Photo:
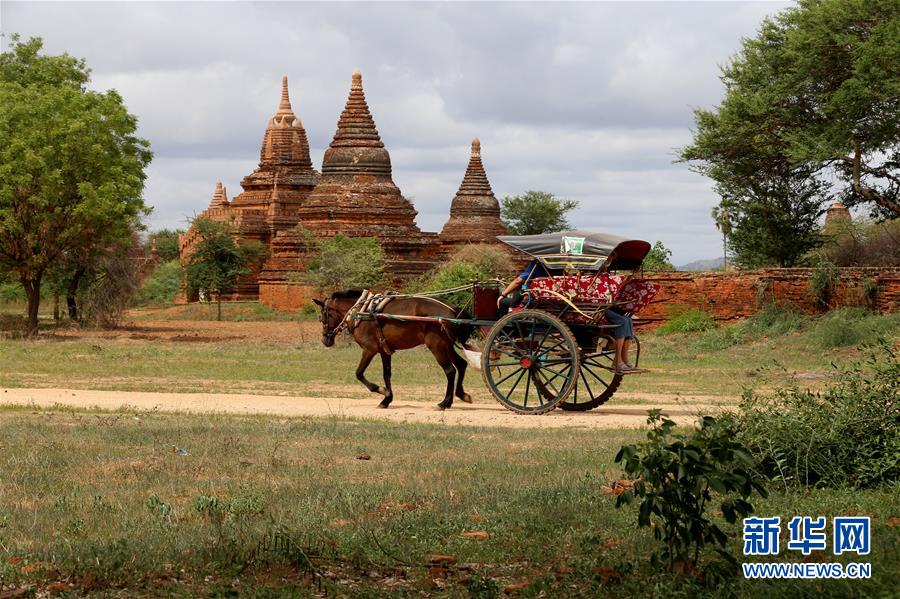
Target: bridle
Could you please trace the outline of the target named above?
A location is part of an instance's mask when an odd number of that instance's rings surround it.
[[[339,312],[329,304],[333,298],[326,299],[323,304],[320,319],[323,325],[323,339],[331,343],[337,335],[349,327],[352,329],[351,325],[357,312],[358,312],[366,298],[364,293],[346,313],[339,324],[329,332],[328,327],[328,315],[331,310],[339,314]]]
[[[328,316],[331,310],[337,312],[337,310],[328,304],[333,300],[329,299],[325,299],[319,319],[323,326],[323,338],[330,343],[347,325],[347,321],[346,317],[333,329],[329,332],[328,327]]]

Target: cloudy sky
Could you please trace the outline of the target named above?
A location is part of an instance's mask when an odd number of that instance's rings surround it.
[[[677,149],[691,141],[692,107],[715,105],[723,94],[717,68],[738,50],[740,37],[753,36],[762,18],[788,6],[779,2],[489,3],[118,2],[12,2],[0,1],[0,28],[5,35],[42,36],[48,53],[66,52],[86,59],[93,70],[93,88],[117,88],[140,123],[140,135],[150,140],[154,154],[145,198],[154,209],[147,222],[151,228],[184,227],[188,218],[206,207],[218,177],[234,197],[240,191],[239,180],[256,166],[265,121],[277,110],[282,74],[289,75],[291,101],[309,136],[313,161],[318,169],[346,100],[353,68],[362,69],[368,103],[392,159],[395,183],[415,204],[421,229],[440,231],[466,166],[471,138],[480,137],[487,173],[498,198],[538,188],[581,202],[570,221],[581,228],[602,230],[666,243],[676,264],[719,255],[721,240],[708,214],[717,201],[708,180],[673,162]]]

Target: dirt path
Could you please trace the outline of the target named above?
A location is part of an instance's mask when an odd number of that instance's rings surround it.
[[[374,419],[398,422],[433,423],[453,425],[528,428],[576,427],[585,428],[636,428],[644,425],[649,408],[659,407],[676,422],[691,423],[698,412],[711,413],[722,408],[702,403],[661,401],[656,405],[631,406],[611,404],[586,413],[563,412],[560,408],[544,416],[519,416],[492,402],[483,401],[473,404],[456,403],[450,410],[440,411],[431,403],[396,401],[388,410],[376,409],[377,398],[363,399],[232,394],[130,392],[58,389],[36,389],[0,388],[0,404],[45,407],[120,409],[124,408],[139,411],[157,410],[168,412],[276,415],[292,417],[305,416]]]

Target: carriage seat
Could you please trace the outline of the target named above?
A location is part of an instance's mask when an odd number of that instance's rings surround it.
[[[626,282],[626,275],[602,273],[597,276],[590,274],[535,278],[530,281],[528,289],[537,304],[561,304],[565,298],[583,311],[589,313],[604,304],[615,303],[620,311],[633,314],[646,307],[661,288],[658,284],[641,280],[630,280]],[[585,318],[578,314],[571,314],[573,321],[586,322]]]
[[[582,304],[597,305],[612,302],[624,280],[626,276],[602,273],[598,276],[591,274],[558,276],[534,278],[529,283],[528,288],[534,300],[553,303],[562,302],[564,297],[577,305]]]

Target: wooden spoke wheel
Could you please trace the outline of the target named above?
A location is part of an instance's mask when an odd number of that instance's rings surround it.
[[[581,350],[579,376],[572,394],[559,406],[565,411],[587,411],[602,405],[611,398],[618,388],[624,376],[615,373],[615,353],[614,342],[611,336],[601,336],[594,351]]]
[[[482,375],[489,390],[500,403],[512,411],[522,414],[543,414],[557,407],[574,389],[578,379],[580,354],[576,339],[569,327],[558,318],[541,310],[519,310],[507,314],[492,327],[485,341],[482,356]]]

